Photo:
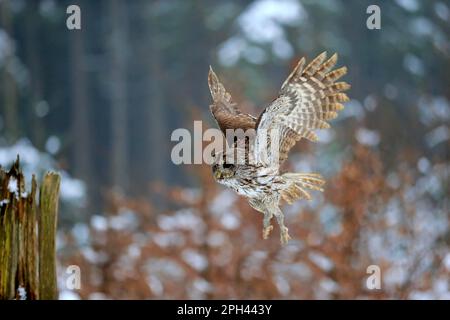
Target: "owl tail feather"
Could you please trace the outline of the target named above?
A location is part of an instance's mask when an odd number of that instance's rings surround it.
[[[286,173],[282,175],[287,183],[287,187],[281,191],[281,195],[284,200],[290,204],[299,199],[304,199],[311,200],[311,196],[305,189],[317,190],[323,192],[323,189],[321,188],[325,183],[320,174],[308,173]]]

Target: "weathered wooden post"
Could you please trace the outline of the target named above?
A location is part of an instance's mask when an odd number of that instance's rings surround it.
[[[19,157],[10,170],[6,172],[0,168],[0,299],[57,299],[57,291],[55,245],[60,179],[58,174],[49,172],[44,176],[39,193],[39,204],[36,203],[37,184],[33,174],[31,185],[31,192],[27,194],[24,177],[19,167]]]

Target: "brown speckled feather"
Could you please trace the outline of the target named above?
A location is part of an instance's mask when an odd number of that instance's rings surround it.
[[[326,51],[318,56],[304,68],[306,59],[302,58],[283,84],[278,98],[266,108],[257,121],[257,130],[263,129],[267,130],[276,129],[280,130],[279,151],[279,161],[280,165],[287,157],[289,151],[302,137],[312,141],[317,141],[317,136],[314,132],[315,129],[321,129],[330,128],[327,121],[337,117],[337,112],[343,109],[342,102],[348,101],[347,95],[341,92],[349,89],[350,85],[344,82],[334,82],[347,73],[347,67],[331,70],[337,62],[337,54],[333,55],[326,61]],[[263,148],[264,143],[260,140],[260,144]]]
[[[231,96],[225,89],[222,83],[221,83],[211,67],[210,68],[208,76],[208,82],[212,98],[213,98],[213,104],[209,107],[217,123],[224,134],[226,129],[243,129],[244,131],[248,129],[255,129],[256,118],[248,114],[242,113],[237,106],[232,100]]]

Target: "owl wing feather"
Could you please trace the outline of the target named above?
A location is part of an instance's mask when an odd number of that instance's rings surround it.
[[[258,119],[256,124],[257,132],[255,154],[261,153],[263,148],[267,148],[268,159],[280,164],[287,159],[289,150],[303,137],[311,141],[317,141],[317,136],[314,132],[315,129],[321,129],[330,127],[327,121],[337,117],[337,112],[345,108],[341,103],[350,100],[344,92],[351,87],[347,82],[335,82],[347,73],[347,67],[342,67],[331,71],[337,61],[337,54],[332,55],[327,61],[325,51],[305,67],[305,58],[301,59],[281,87],[278,98],[268,105]],[[278,149],[278,162],[270,152],[270,133],[271,129],[276,129],[278,133],[277,137]],[[267,135],[259,134],[266,129]]]
[[[213,103],[210,107],[211,112],[223,134],[226,134],[226,129],[243,129],[244,131],[248,129],[256,129],[256,117],[242,112],[233,101],[230,94],[226,90],[210,66],[208,77],[209,87],[213,101]]]

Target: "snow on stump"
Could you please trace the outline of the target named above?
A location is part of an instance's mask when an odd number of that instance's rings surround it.
[[[37,184],[34,174],[31,181],[31,191],[27,194],[24,177],[19,167],[19,157],[8,173],[0,167],[0,299],[57,299],[56,260],[55,244],[60,180],[60,175],[50,172],[45,175],[39,190],[39,204],[36,203]]]

